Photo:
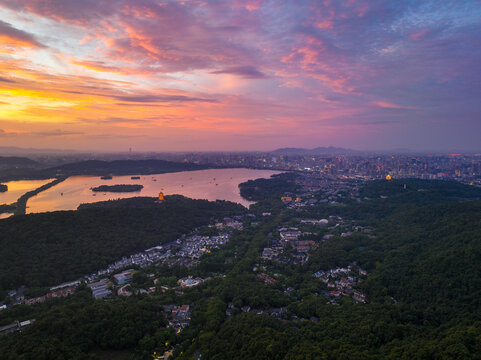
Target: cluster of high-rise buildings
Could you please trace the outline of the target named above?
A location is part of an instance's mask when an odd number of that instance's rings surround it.
[[[385,178],[387,174],[395,178],[404,178],[411,177],[427,179],[455,179],[463,182],[481,184],[481,154],[444,154],[372,153],[347,150],[343,153],[341,148],[336,153],[315,154],[304,151],[299,153],[288,151],[284,153],[279,150],[272,152],[204,152],[182,153],[146,153],[110,154],[81,154],[71,155],[68,159],[62,158],[63,162],[71,162],[89,159],[111,160],[118,159],[159,159],[179,162],[192,163],[222,168],[231,167],[300,171],[316,173],[337,178],[349,177],[354,178],[370,179]],[[46,157],[39,159],[44,166],[59,162]]]
[[[180,161],[214,165],[222,167],[246,167],[279,170],[288,170],[312,172],[337,177],[360,177],[366,179],[384,178],[387,174],[395,178],[404,178],[411,177],[427,179],[454,179],[466,182],[481,183],[481,154],[443,154],[435,155],[421,154],[417,155],[401,154],[392,155],[380,154],[315,155],[297,154],[291,154],[287,155],[267,153],[196,153],[179,155],[175,160]]]

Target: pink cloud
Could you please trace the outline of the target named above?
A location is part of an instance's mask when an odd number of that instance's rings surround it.
[[[450,104],[459,111],[449,114],[456,119],[459,113],[477,111],[479,75],[476,66],[479,62],[479,24],[472,21],[467,13],[465,17],[431,23],[432,15],[422,12],[431,7],[402,2],[381,2],[357,0],[322,1],[312,0],[283,2],[247,0],[213,1],[189,0],[0,0],[3,13],[13,14],[11,25],[0,21],[0,37],[5,55],[0,55],[0,62],[2,91],[10,91],[9,100],[0,98],[3,103],[18,100],[19,111],[13,118],[34,117],[38,119],[86,119],[92,124],[98,116],[107,120],[101,126],[143,128],[168,125],[173,128],[233,131],[242,135],[258,132],[277,136],[286,131],[299,135],[296,127],[307,126],[311,132],[333,131],[339,128],[373,128],[383,123],[386,128],[408,113],[381,109],[413,110],[408,115],[418,119],[430,112],[433,118],[454,98]],[[434,6],[437,15],[455,16],[441,3]],[[48,25],[66,32],[49,31]],[[24,62],[11,62],[13,55]],[[34,55],[26,58],[24,48]],[[32,22],[26,32],[25,21]]]
[[[385,101],[379,101],[375,102],[372,102],[373,105],[378,107],[392,109],[407,109],[412,110],[416,109],[415,107],[407,106],[400,105]]]
[[[333,28],[334,23],[332,20],[322,19],[322,20],[316,23],[315,26],[318,28],[325,30],[329,29],[330,30],[334,29]]]
[[[245,8],[249,11],[252,11],[257,10],[261,7],[262,1],[260,0],[250,0],[245,4]]]
[[[418,41],[424,38],[428,33],[426,30],[422,30],[414,33],[410,35],[410,39],[416,41]]]
[[[64,22],[72,23],[85,26],[90,23],[93,19],[99,19],[113,14],[116,10],[118,5],[116,2],[104,0],[1,0],[0,4],[8,8],[19,11],[23,11]]]

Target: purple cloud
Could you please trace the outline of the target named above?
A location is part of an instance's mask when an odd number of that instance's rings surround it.
[[[21,30],[14,28],[10,24],[0,20],[0,47],[2,44],[5,45],[15,47],[34,47],[41,48],[46,46],[37,41],[33,35]]]
[[[0,0],[0,5],[26,16],[40,16],[86,34],[85,38],[75,51],[75,63],[78,71],[97,71],[116,80],[123,76],[132,83],[106,86],[88,81],[63,89],[74,94],[94,94],[116,100],[127,110],[140,104],[145,108],[193,105],[187,113],[190,123],[203,128],[215,127],[238,132],[243,126],[252,134],[258,131],[276,136],[282,132],[302,136],[302,128],[309,128],[312,136],[330,131],[341,139],[350,130],[357,135],[348,139],[370,145],[382,137],[373,132],[357,132],[356,126],[373,129],[380,124],[386,135],[385,141],[418,141],[420,129],[436,134],[450,140],[450,129],[465,130],[468,139],[479,127],[479,95],[481,52],[481,4],[477,2],[462,2],[451,0],[402,1],[346,0],[227,1],[81,0]],[[43,46],[34,35],[17,29],[0,21],[0,33],[35,47]],[[42,42],[59,43],[59,34],[43,35]],[[246,80],[238,81],[225,77],[214,78],[204,74],[231,74]],[[0,77],[0,81],[8,86],[9,77]],[[280,110],[280,105],[290,105],[290,111]],[[154,88],[163,81],[161,90]]]
[[[222,69],[223,70],[212,71],[211,74],[231,74],[239,76],[243,78],[250,79],[262,79],[267,77],[266,75],[252,66],[233,66],[235,67],[230,67]]]
[[[0,4],[13,10],[29,12],[45,17],[61,21],[83,24],[89,23],[94,19],[102,18],[113,14],[118,10],[117,6],[121,4],[112,1],[100,0],[1,0]]]
[[[181,95],[120,95],[118,96],[113,96],[114,99],[121,101],[139,103],[144,103],[165,102],[217,102],[213,99],[208,99],[192,97]]]
[[[16,81],[0,76],[0,82],[13,83]]]
[[[85,132],[75,131],[69,131],[56,130],[52,131],[47,131],[31,132],[26,134],[29,135],[40,136],[49,137],[70,136],[73,135],[83,135],[84,133]]]

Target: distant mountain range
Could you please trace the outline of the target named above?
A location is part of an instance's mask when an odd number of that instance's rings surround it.
[[[314,155],[329,154],[329,155],[336,154],[343,154],[350,153],[348,154],[357,153],[363,153],[360,151],[350,149],[340,148],[330,146],[328,147],[317,147],[312,149],[300,148],[283,148],[277,149],[269,153],[274,154],[297,155],[310,155],[310,154]]]
[[[109,161],[91,160],[68,164],[46,169],[42,171],[45,175],[54,176],[63,175],[67,176],[78,175],[117,175],[146,174],[153,174],[162,173],[205,169],[209,167],[190,163],[182,163],[160,160],[150,159],[152,160],[121,160]]]
[[[139,175],[167,173],[212,168],[212,166],[194,164],[192,163],[183,163],[152,159],[150,160],[120,160],[110,161],[90,160],[66,164],[58,166],[40,169],[30,166],[25,166],[17,168],[11,168],[4,170],[0,167],[0,181],[6,181],[24,179],[45,179],[57,177],[65,177],[77,175],[87,175],[100,176],[113,175],[117,176],[122,175]]]
[[[39,165],[39,163],[35,161],[25,157],[6,157],[0,156],[0,167],[4,168],[11,167],[16,167],[20,166],[25,167],[30,167]]]
[[[37,172],[40,167],[41,169],[41,164],[31,159],[24,157],[20,157],[16,156],[8,157],[0,156],[0,181],[4,181],[15,180],[23,178],[29,174]]]

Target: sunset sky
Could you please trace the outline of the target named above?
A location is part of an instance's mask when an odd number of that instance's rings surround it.
[[[375,150],[401,148],[426,151],[443,150],[481,151],[481,0],[428,1],[294,0],[163,0],[0,0],[0,146],[8,146],[126,151],[130,147],[137,151],[271,150],[280,147],[340,146],[349,148]]]

